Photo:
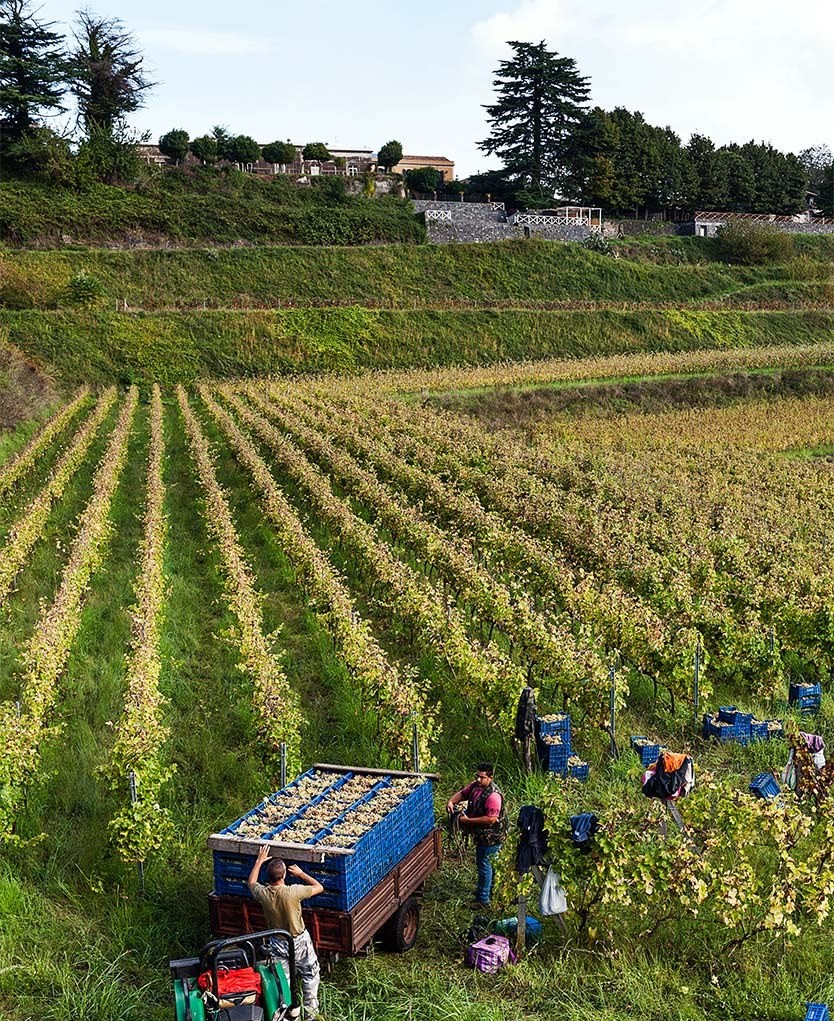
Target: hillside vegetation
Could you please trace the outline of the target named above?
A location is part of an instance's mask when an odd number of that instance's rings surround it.
[[[111,251],[107,250],[7,251],[0,256],[0,306],[15,308],[63,308],[73,304],[72,279],[80,273],[94,277],[98,286],[97,303],[112,307],[167,308],[356,304],[387,307],[501,303],[521,306],[573,303],[669,303],[790,300],[804,288],[806,300],[829,299],[830,262],[803,256],[775,266],[733,267],[711,258],[711,246],[684,246],[683,250],[701,251],[702,260],[674,265],[603,256],[576,245],[529,240],[494,243],[432,246],[392,245],[365,247],[268,247],[229,249]]]
[[[391,197],[369,198],[347,195],[344,179],[320,178],[307,187],[298,187],[282,176],[262,180],[240,172],[205,169],[152,173],[132,188],[95,184],[81,190],[11,179],[0,184],[0,240],[17,246],[44,247],[76,243],[105,245],[150,244],[157,246],[199,244],[363,244],[386,241],[422,241],[425,232],[414,216],[410,203]]]
[[[414,310],[374,310],[352,307],[235,312],[166,312],[128,315],[112,312],[0,312],[0,330],[21,349],[50,364],[65,382],[186,382],[202,376],[250,376],[264,373],[351,372],[363,369],[482,363],[551,357],[569,358],[629,352],[808,344],[834,340],[834,311],[776,312],[669,310],[656,311]]]

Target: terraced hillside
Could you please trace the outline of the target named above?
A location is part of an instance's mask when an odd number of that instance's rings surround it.
[[[826,691],[815,727],[830,738],[834,713],[828,678],[834,662],[831,543],[834,404],[827,391],[726,393],[723,379],[830,375],[833,345],[784,346],[388,373],[352,378],[218,380],[182,387],[78,389],[41,428],[11,433],[0,469],[0,728],[0,829],[3,841],[0,1006],[9,1018],[161,1018],[170,1014],[164,961],[204,942],[212,865],[203,840],[277,785],[277,748],[285,742],[293,771],[317,760],[410,766],[412,725],[418,724],[420,764],[440,767],[448,791],[460,785],[480,758],[494,758],[511,806],[542,803],[572,910],[566,931],[548,922],[541,947],[494,980],[459,967],[472,864],[450,844],[448,864],[429,891],[421,954],[343,963],[326,983],[324,1010],[342,1018],[568,1018],[796,1016],[804,1000],[831,996],[834,817],[825,786],[769,804],[746,793],[752,774],[784,765],[786,741],[719,745],[701,738],[698,712],[725,704],[807,726],[785,700],[791,679],[820,680]],[[588,784],[520,770],[510,740],[517,696],[528,680],[536,686],[541,711],[567,709],[574,719],[575,748],[591,765]],[[664,833],[662,805],[643,798],[628,734],[648,735],[696,757],[699,784],[681,807],[687,830]],[[593,855],[579,855],[570,844],[567,820],[579,808],[597,811],[603,825]],[[511,840],[501,856],[498,910],[507,913],[520,889]],[[657,400],[656,387],[673,381],[701,389],[690,401]],[[553,406],[547,395],[582,390],[584,402]],[[134,864],[145,861],[146,895],[137,892]],[[138,776],[138,802],[129,803],[126,775]],[[685,975],[669,946],[688,946]],[[696,705],[692,661],[697,647],[701,671]],[[625,406],[610,387],[636,387]],[[635,399],[640,387],[655,393],[653,407]],[[611,757],[612,697],[618,756]]]

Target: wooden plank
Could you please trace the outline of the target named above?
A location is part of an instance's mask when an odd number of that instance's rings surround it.
[[[245,839],[225,834],[212,834],[207,840],[207,845],[210,849],[229,853],[245,855],[256,855],[262,845],[266,844],[270,849],[282,852],[282,856],[295,860],[321,864],[328,855],[344,856],[355,854],[355,849],[317,845],[282,842],[275,840]]]
[[[319,770],[344,773],[349,772],[364,775],[370,775],[417,778],[439,780],[442,775],[435,773],[421,773],[393,770],[320,763],[315,763],[310,768]]]

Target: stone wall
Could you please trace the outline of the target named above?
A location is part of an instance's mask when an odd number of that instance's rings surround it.
[[[424,213],[430,210],[447,211],[451,213],[453,222],[463,219],[485,222],[495,222],[502,223],[506,221],[505,213],[501,210],[494,210],[491,204],[453,201],[427,200],[413,200],[413,204],[417,213]]]
[[[670,221],[647,220],[641,219],[625,219],[621,220],[604,220],[603,232],[606,237],[635,237],[644,235],[651,236],[673,236],[680,233],[681,224]]]
[[[509,223],[503,210],[494,210],[490,204],[447,201],[415,200],[414,205],[418,213],[434,210],[448,211],[452,218],[438,220],[427,218],[426,223],[428,238],[431,243],[474,243],[534,237],[550,240],[569,241],[582,241],[590,232],[587,225],[575,224],[532,225],[528,227]]]
[[[787,222],[750,221],[741,220],[737,222],[754,222],[758,225],[775,229],[781,232],[792,234],[809,234],[813,235],[828,234],[834,234],[834,221],[809,221]],[[715,237],[719,228],[724,225],[720,222],[710,221],[698,221],[700,222],[681,225],[682,229],[680,233],[689,235],[696,234],[700,236]]]

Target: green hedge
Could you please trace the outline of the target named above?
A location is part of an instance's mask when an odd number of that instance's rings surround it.
[[[352,371],[364,368],[470,364],[545,357],[576,357],[634,351],[681,350],[809,343],[834,340],[834,312],[757,312],[674,310],[649,312],[445,311],[376,311],[353,307],[253,312],[211,312],[124,314],[101,312],[0,312],[0,329],[15,346],[53,366],[66,383],[124,381],[175,383],[211,375],[225,377],[315,371]]]

